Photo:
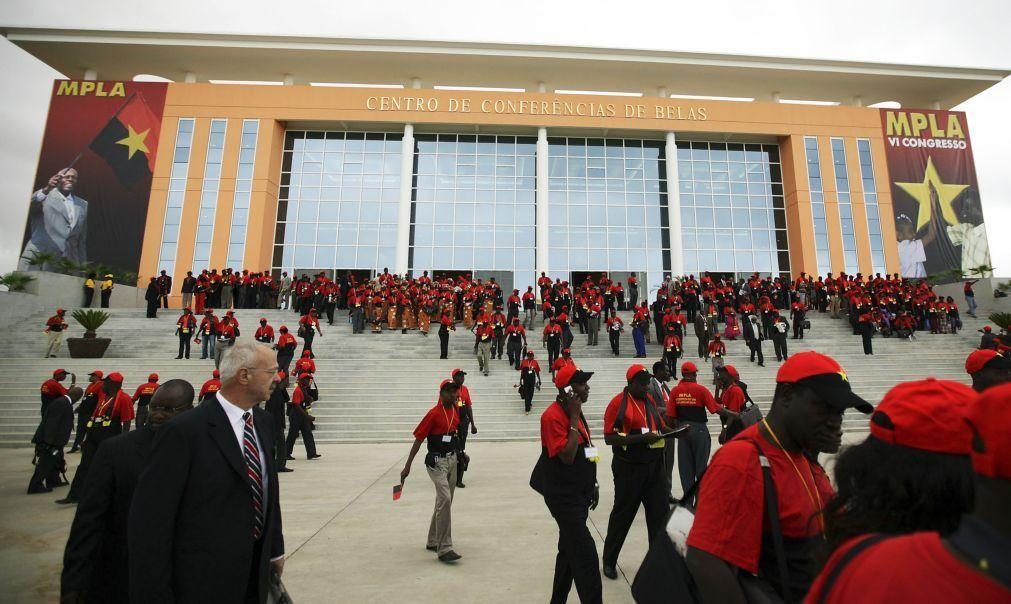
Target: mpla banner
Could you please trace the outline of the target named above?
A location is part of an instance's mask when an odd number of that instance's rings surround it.
[[[980,271],[981,267],[990,267],[990,258],[966,117],[963,112],[914,109],[881,109],[881,116],[895,217],[897,241],[902,277],[917,278],[958,270],[965,274],[990,277],[989,271]]]
[[[19,270],[52,270],[75,271],[85,267],[106,266],[121,273],[137,271],[140,255],[167,87],[165,83],[58,80],[54,82],[49,112],[35,182],[32,189],[29,216],[19,264]]]

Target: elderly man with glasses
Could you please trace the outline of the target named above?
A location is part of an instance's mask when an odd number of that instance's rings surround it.
[[[128,527],[130,602],[266,602],[271,574],[281,574],[285,562],[276,464],[273,457],[275,428],[268,412],[260,408],[278,382],[278,365],[270,346],[244,339],[227,349],[220,364],[221,390],[192,411],[163,426],[136,489],[130,511]]]

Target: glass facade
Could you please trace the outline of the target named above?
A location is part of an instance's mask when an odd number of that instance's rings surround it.
[[[816,137],[805,137],[805,149],[810,193],[817,261],[817,268],[819,275],[825,275],[831,271],[831,261],[830,246],[824,200],[824,192],[820,164],[818,141]]]
[[[233,268],[242,267],[244,255],[256,149],[258,134],[259,120],[243,120],[238,161],[233,199],[232,212],[227,253],[227,265]]]
[[[498,277],[503,286],[522,288],[535,282],[537,160],[537,138],[524,136],[417,133],[412,158],[408,269],[411,273],[453,271]],[[574,272],[642,273],[649,286],[658,286],[673,264],[670,255],[668,160],[664,141],[614,138],[550,137],[547,142],[548,216],[547,254],[551,275],[567,279]],[[296,131],[286,132],[272,268],[292,273],[318,269],[394,269],[399,206],[402,134],[398,133]],[[776,144],[678,141],[678,176],[685,272],[697,274],[704,271],[744,274],[788,274],[790,269],[779,148]]]
[[[678,171],[685,273],[697,274],[705,271],[731,273],[743,276],[756,272],[777,275],[790,273],[789,252],[779,149],[778,145],[741,143],[677,141]]]
[[[201,192],[193,259],[193,271],[200,271],[206,268],[210,269],[210,255],[221,174],[221,168],[227,121],[223,119],[213,119],[211,122]]]
[[[856,246],[851,194],[848,175],[846,153],[843,138],[831,138],[831,147],[839,213],[843,247],[844,269],[848,274],[858,273],[859,267]]]
[[[418,134],[415,138],[409,267],[417,275],[423,271],[454,270],[471,272],[512,273],[515,288],[534,283],[535,217],[535,165],[536,139],[531,137],[442,134]]]
[[[869,240],[871,253],[872,269],[874,273],[885,273],[886,269],[883,248],[883,240],[881,232],[880,210],[879,210],[870,143],[869,139],[857,139],[857,146],[865,208],[867,216]]]
[[[650,285],[662,282],[662,271],[670,269],[669,242],[664,238],[668,230],[666,172],[663,142],[617,139],[549,138],[549,265],[553,273],[563,275],[572,271],[614,272],[621,273],[646,271]]]
[[[174,273],[174,269],[187,179],[194,124],[194,118],[182,118],[178,122],[172,165],[168,186],[167,200],[159,255],[158,270],[164,270],[170,275]]]
[[[373,269],[394,266],[399,190],[402,133],[287,131],[283,156],[273,263],[273,268],[290,272],[312,269]]]

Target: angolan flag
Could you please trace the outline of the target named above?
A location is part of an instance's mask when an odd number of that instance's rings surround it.
[[[158,143],[158,133],[160,121],[150,109],[140,93],[133,93],[93,140],[89,147],[107,162],[123,185],[129,189],[136,183],[153,174]]]

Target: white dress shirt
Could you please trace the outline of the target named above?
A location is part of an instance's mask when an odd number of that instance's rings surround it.
[[[219,389],[217,397],[228,419],[235,436],[237,445],[244,464],[245,460],[243,449],[245,422],[242,417],[246,411],[227,400]],[[263,448],[256,431],[254,418],[254,437],[260,458],[262,487],[262,498],[264,513],[268,508],[268,483],[269,477],[266,468],[266,462]]]
[[[68,222],[71,228],[75,227],[76,221],[76,212],[73,198],[72,194],[68,194],[64,197],[65,201],[65,206]]]

